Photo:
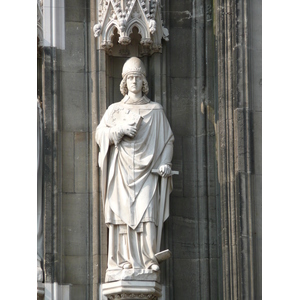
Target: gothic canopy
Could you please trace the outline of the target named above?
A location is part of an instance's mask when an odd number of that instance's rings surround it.
[[[161,13],[161,5],[160,0],[99,0],[99,14],[98,23],[93,27],[95,37],[100,37],[100,44],[102,49],[108,50],[114,46],[112,40],[116,29],[119,36],[118,43],[122,45],[128,45],[132,42],[130,36],[133,32],[133,27],[137,28],[138,32],[141,36],[140,45],[151,48],[152,52],[158,52],[162,49],[161,42],[162,39],[168,41],[168,30],[163,25]]]

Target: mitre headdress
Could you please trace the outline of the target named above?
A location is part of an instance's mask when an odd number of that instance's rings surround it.
[[[146,71],[145,67],[143,63],[140,59],[136,57],[132,57],[126,61],[123,67],[122,74],[123,79],[124,77],[124,76],[130,73],[139,73],[144,75],[145,77],[146,75]]]

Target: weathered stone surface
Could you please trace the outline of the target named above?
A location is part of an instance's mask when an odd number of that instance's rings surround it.
[[[72,256],[77,255],[81,255],[83,256],[88,254],[88,247],[87,242],[88,236],[87,219],[89,214],[88,205],[88,194],[71,193],[73,194],[62,194],[62,219],[63,241],[63,251],[64,255]]]
[[[262,246],[262,175],[253,175],[253,180],[254,186],[253,184],[254,212],[254,217],[253,221],[254,225],[254,240],[253,240],[255,252],[255,262],[256,268],[254,269],[256,281],[255,284],[255,291],[256,289],[258,299],[261,299],[262,295],[261,284],[262,286],[262,250],[261,252]]]
[[[184,186],[183,193],[184,197],[189,198],[191,198],[196,197],[197,193],[197,176],[194,162],[187,162],[184,164],[183,171],[183,180]]]
[[[182,160],[179,160],[173,159],[172,166],[173,169],[179,171],[179,175],[173,177],[173,189],[171,197],[182,197],[183,195],[183,173],[182,164]]]
[[[185,197],[179,196],[175,196],[173,190],[172,194],[173,194],[171,198],[171,215],[175,217],[179,217],[186,218],[192,220],[197,220],[199,215],[198,216],[199,213],[197,209],[194,208],[197,204],[197,198]]]
[[[72,284],[72,286],[70,288],[70,300],[77,300],[88,299],[87,287],[86,285],[82,285]]]
[[[191,11],[192,11],[193,7],[193,4],[188,0],[182,0],[180,1],[171,1],[169,4],[169,8],[171,12]]]
[[[170,11],[169,15],[170,25],[170,38],[172,35],[172,29],[175,28],[191,28],[193,21],[193,7],[191,2],[186,0],[184,1],[170,1]]]
[[[88,171],[89,167],[88,160],[89,153],[88,149],[88,145],[89,139],[88,141],[89,134],[85,132],[75,132],[74,135],[74,151],[75,179],[74,177],[75,183],[75,191],[76,193],[80,193],[87,192],[88,190]]]
[[[62,72],[61,77],[63,84],[61,88],[62,125],[63,131],[77,131],[79,132],[88,130],[88,106],[86,94],[86,78],[84,73]]]
[[[193,56],[193,52],[192,54],[193,47],[185,41],[192,39],[192,31],[188,28],[176,28],[173,34],[170,35],[170,40],[168,46],[172,50],[171,56],[172,60],[177,62],[170,65],[170,76],[173,78],[193,78],[192,69],[193,71],[193,64],[196,63],[192,60]],[[180,84],[177,88],[184,88],[187,84]],[[179,36],[185,37],[181,39],[178,39],[178,35]],[[182,59],[184,57],[187,59]]]
[[[87,283],[87,276],[88,276],[87,272],[86,255],[80,256],[75,255],[73,256],[63,256],[63,279],[65,283],[71,283],[77,285],[86,285]]]
[[[84,55],[85,49],[85,36],[84,32],[85,28],[85,24],[78,22],[66,22],[65,27],[66,34],[65,45],[65,49],[62,53],[62,61],[61,68],[63,72],[84,72],[86,65],[86,59]]]
[[[173,295],[172,299],[176,300],[189,299],[200,299],[200,295],[199,272],[200,267],[199,266],[199,259],[193,259],[190,257],[186,259],[177,258],[177,259],[173,261],[174,267],[173,279],[175,283],[173,287]],[[182,270],[189,270],[186,272]]]
[[[74,133],[72,132],[63,132],[62,135],[62,187],[62,191],[65,192],[74,192],[75,187],[74,184],[75,169],[74,168]]]
[[[87,16],[88,13],[89,15],[88,9],[89,5],[87,1],[83,0],[65,0],[65,16],[66,22],[70,22],[70,21],[74,22],[75,21],[82,22],[86,22]]]
[[[209,299],[219,299],[220,295],[222,292],[220,280],[220,276],[222,269],[222,261],[220,257],[216,258],[211,258],[209,261],[210,267],[210,271],[209,276],[206,277],[209,278],[209,283],[208,283],[210,288],[209,291],[210,291],[210,295]]]
[[[189,78],[171,78],[170,83],[171,93],[170,91],[171,107],[171,116],[172,128],[175,135],[175,141],[177,136],[190,136],[195,134],[195,112],[194,107],[195,101],[193,91],[193,86]]]
[[[174,261],[181,259],[194,259],[198,258],[199,251],[198,240],[198,222],[194,220],[186,218],[180,217],[172,217],[173,245],[172,243],[171,249],[173,256]]]
[[[253,111],[260,112],[262,111],[262,8],[262,2],[258,0],[249,1],[249,22],[252,26],[249,26],[249,39],[250,49],[249,54],[251,62],[249,66],[250,72],[249,80],[250,92],[251,101],[253,106]]]
[[[262,134],[261,136],[262,128],[262,113],[260,112],[254,112],[253,115],[253,126],[254,130],[253,134],[254,144],[254,158],[255,156],[254,163],[254,173],[257,174],[262,174],[262,155],[261,157],[262,149]]]

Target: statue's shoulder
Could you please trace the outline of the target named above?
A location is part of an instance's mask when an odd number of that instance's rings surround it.
[[[107,109],[107,112],[110,112],[116,109],[122,105],[122,102],[120,101],[118,102],[116,102],[109,105]]]
[[[156,102],[152,101],[151,101],[147,104],[150,108],[151,106],[151,109],[159,110],[163,110],[163,109],[162,105]]]
[[[123,103],[120,101],[119,102],[115,102],[109,105],[108,109],[113,109],[111,108],[117,107],[121,104]]]

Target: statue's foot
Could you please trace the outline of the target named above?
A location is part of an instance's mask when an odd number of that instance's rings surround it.
[[[151,269],[154,271],[159,271],[160,269],[160,268],[157,264],[153,264],[152,266],[151,264]]]
[[[132,267],[133,266],[129,263],[126,263],[123,265],[123,269],[131,269]]]

